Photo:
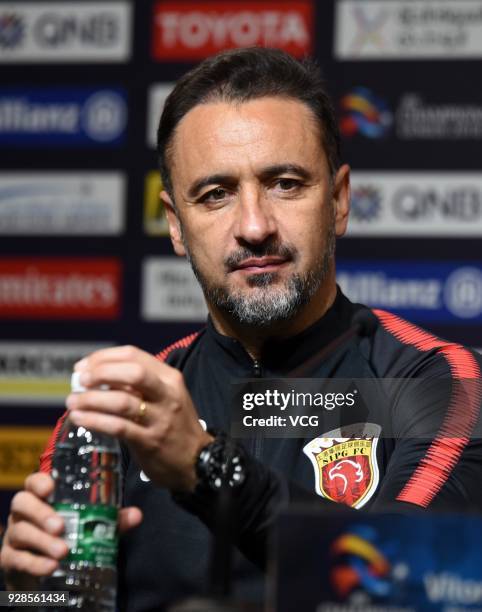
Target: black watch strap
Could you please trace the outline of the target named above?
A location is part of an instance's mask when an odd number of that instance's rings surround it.
[[[245,482],[246,476],[246,459],[244,448],[222,432],[208,429],[208,431],[215,439],[204,447],[200,452],[196,462],[195,469],[198,480],[197,487],[218,491],[222,488],[223,484],[233,489],[240,487]]]

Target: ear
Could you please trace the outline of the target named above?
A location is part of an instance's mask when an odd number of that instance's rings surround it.
[[[336,236],[340,237],[345,234],[347,227],[350,208],[350,198],[351,194],[350,183],[350,168],[346,163],[340,167],[335,176],[332,200],[334,209],[335,227]]]
[[[185,257],[186,253],[181,236],[182,235],[179,217],[171,197],[164,189],[160,193],[160,198],[164,205],[169,228],[170,238],[176,255]]]

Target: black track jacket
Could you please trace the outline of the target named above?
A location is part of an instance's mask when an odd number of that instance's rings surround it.
[[[443,417],[436,436],[429,440],[410,437],[410,428],[430,407],[422,396],[389,407],[393,437],[360,440],[323,438],[324,431],[319,432],[320,440],[253,437],[242,441],[249,454],[247,482],[236,493],[235,505],[236,541],[240,554],[234,571],[238,594],[253,596],[253,576],[262,574],[256,567],[264,564],[266,535],[277,511],[291,501],[306,498],[322,504],[325,497],[362,509],[392,510],[400,508],[482,510],[482,444],[474,439],[479,417],[480,391],[479,386],[469,399],[453,394],[444,395]],[[129,612],[161,611],[169,602],[203,590],[206,584],[210,534],[215,518],[215,505],[212,500],[180,505],[169,492],[153,485],[126,452],[124,456],[124,504],[140,506],[144,515],[143,523],[122,539],[120,562],[120,608]],[[230,380],[256,377],[281,378],[306,361],[349,327],[353,316],[363,306],[352,304],[339,290],[334,304],[319,321],[295,337],[267,343],[259,362],[255,363],[238,341],[218,334],[210,321],[203,330],[177,342],[160,353],[158,358],[182,371],[200,418],[211,428],[230,432]],[[446,342],[388,312],[375,310],[378,326],[371,336],[351,340],[329,357],[313,367],[310,376],[318,378],[378,378],[463,379],[480,380],[481,358],[460,345]],[[41,459],[41,470],[49,470],[56,435],[55,431],[51,442]]]

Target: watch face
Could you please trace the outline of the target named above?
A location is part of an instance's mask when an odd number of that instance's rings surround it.
[[[239,487],[246,479],[245,469],[244,450],[238,445],[224,436],[219,436],[202,450],[196,464],[196,471],[200,484],[217,491],[225,483],[231,488]]]

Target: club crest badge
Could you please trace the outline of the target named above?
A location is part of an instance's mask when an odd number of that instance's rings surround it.
[[[326,433],[305,445],[303,450],[312,463],[315,473],[316,491],[318,495],[339,503],[343,503],[357,509],[365,505],[373,495],[379,483],[379,473],[376,454],[377,445],[381,430],[381,426],[371,423],[364,423],[349,426]]]

